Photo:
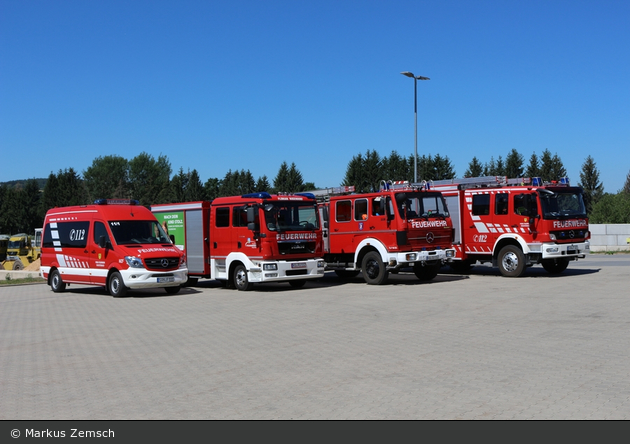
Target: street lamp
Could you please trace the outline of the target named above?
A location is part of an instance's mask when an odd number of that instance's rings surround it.
[[[421,76],[416,76],[410,72],[401,72],[401,74],[414,79],[414,104],[415,126],[415,138],[414,161],[414,183],[418,183],[417,172],[417,80],[430,80],[430,78]]]

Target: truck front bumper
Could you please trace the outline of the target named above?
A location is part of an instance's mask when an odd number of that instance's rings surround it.
[[[528,244],[530,254],[541,254],[541,259],[571,259],[584,258],[586,254],[590,254],[590,241],[586,240],[587,241],[567,244],[550,243],[534,244]]]
[[[301,261],[273,261],[256,263],[248,268],[248,280],[253,283],[270,282],[282,282],[294,280],[322,278],[324,276],[325,266],[325,262],[320,259],[312,259]]]
[[[404,252],[388,254],[388,258],[387,269],[394,269],[408,267],[412,266],[418,263],[422,264],[439,262],[444,263],[451,262],[455,254],[455,249],[442,249],[426,251]]]

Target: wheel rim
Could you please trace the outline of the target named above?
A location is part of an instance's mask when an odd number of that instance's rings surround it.
[[[59,284],[59,275],[56,273],[55,273],[52,278],[52,284],[53,288],[58,288]]]
[[[111,287],[112,293],[117,294],[119,291],[120,287],[120,283],[118,279],[117,278],[113,278],[111,283]]]
[[[515,253],[511,252],[509,252],[503,256],[502,263],[504,270],[508,271],[509,272],[513,272],[517,269],[519,264],[518,257]]]
[[[367,274],[369,278],[373,279],[377,277],[378,277],[380,270],[380,266],[377,260],[369,260],[366,265],[366,274]]]
[[[239,288],[244,287],[247,283],[247,278],[245,270],[241,269],[240,269],[236,271],[235,281],[236,279],[236,284]]]

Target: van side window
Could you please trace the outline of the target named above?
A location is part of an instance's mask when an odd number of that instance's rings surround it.
[[[490,194],[474,194],[472,197],[472,215],[489,215],[490,201]]]
[[[349,200],[345,200],[341,201],[336,201],[336,210],[335,212],[336,216],[336,221],[341,222],[350,221],[352,216],[351,201]]]
[[[110,243],[110,240],[105,224],[101,222],[97,221],[94,224],[94,235],[93,239],[95,244],[98,245],[101,236],[105,236],[105,240]]]
[[[229,207],[221,207],[216,209],[215,226],[218,227],[229,227],[229,221],[230,211]]]
[[[87,240],[89,235],[89,221],[81,222],[58,222],[48,223],[44,229],[43,248],[50,248],[57,247],[66,248],[85,248],[87,244]]]

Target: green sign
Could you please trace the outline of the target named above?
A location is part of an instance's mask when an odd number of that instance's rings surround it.
[[[185,227],[184,212],[178,211],[173,212],[162,212],[154,213],[155,216],[168,236],[172,239],[175,245],[183,251],[185,251],[185,247],[186,243],[185,238]]]

